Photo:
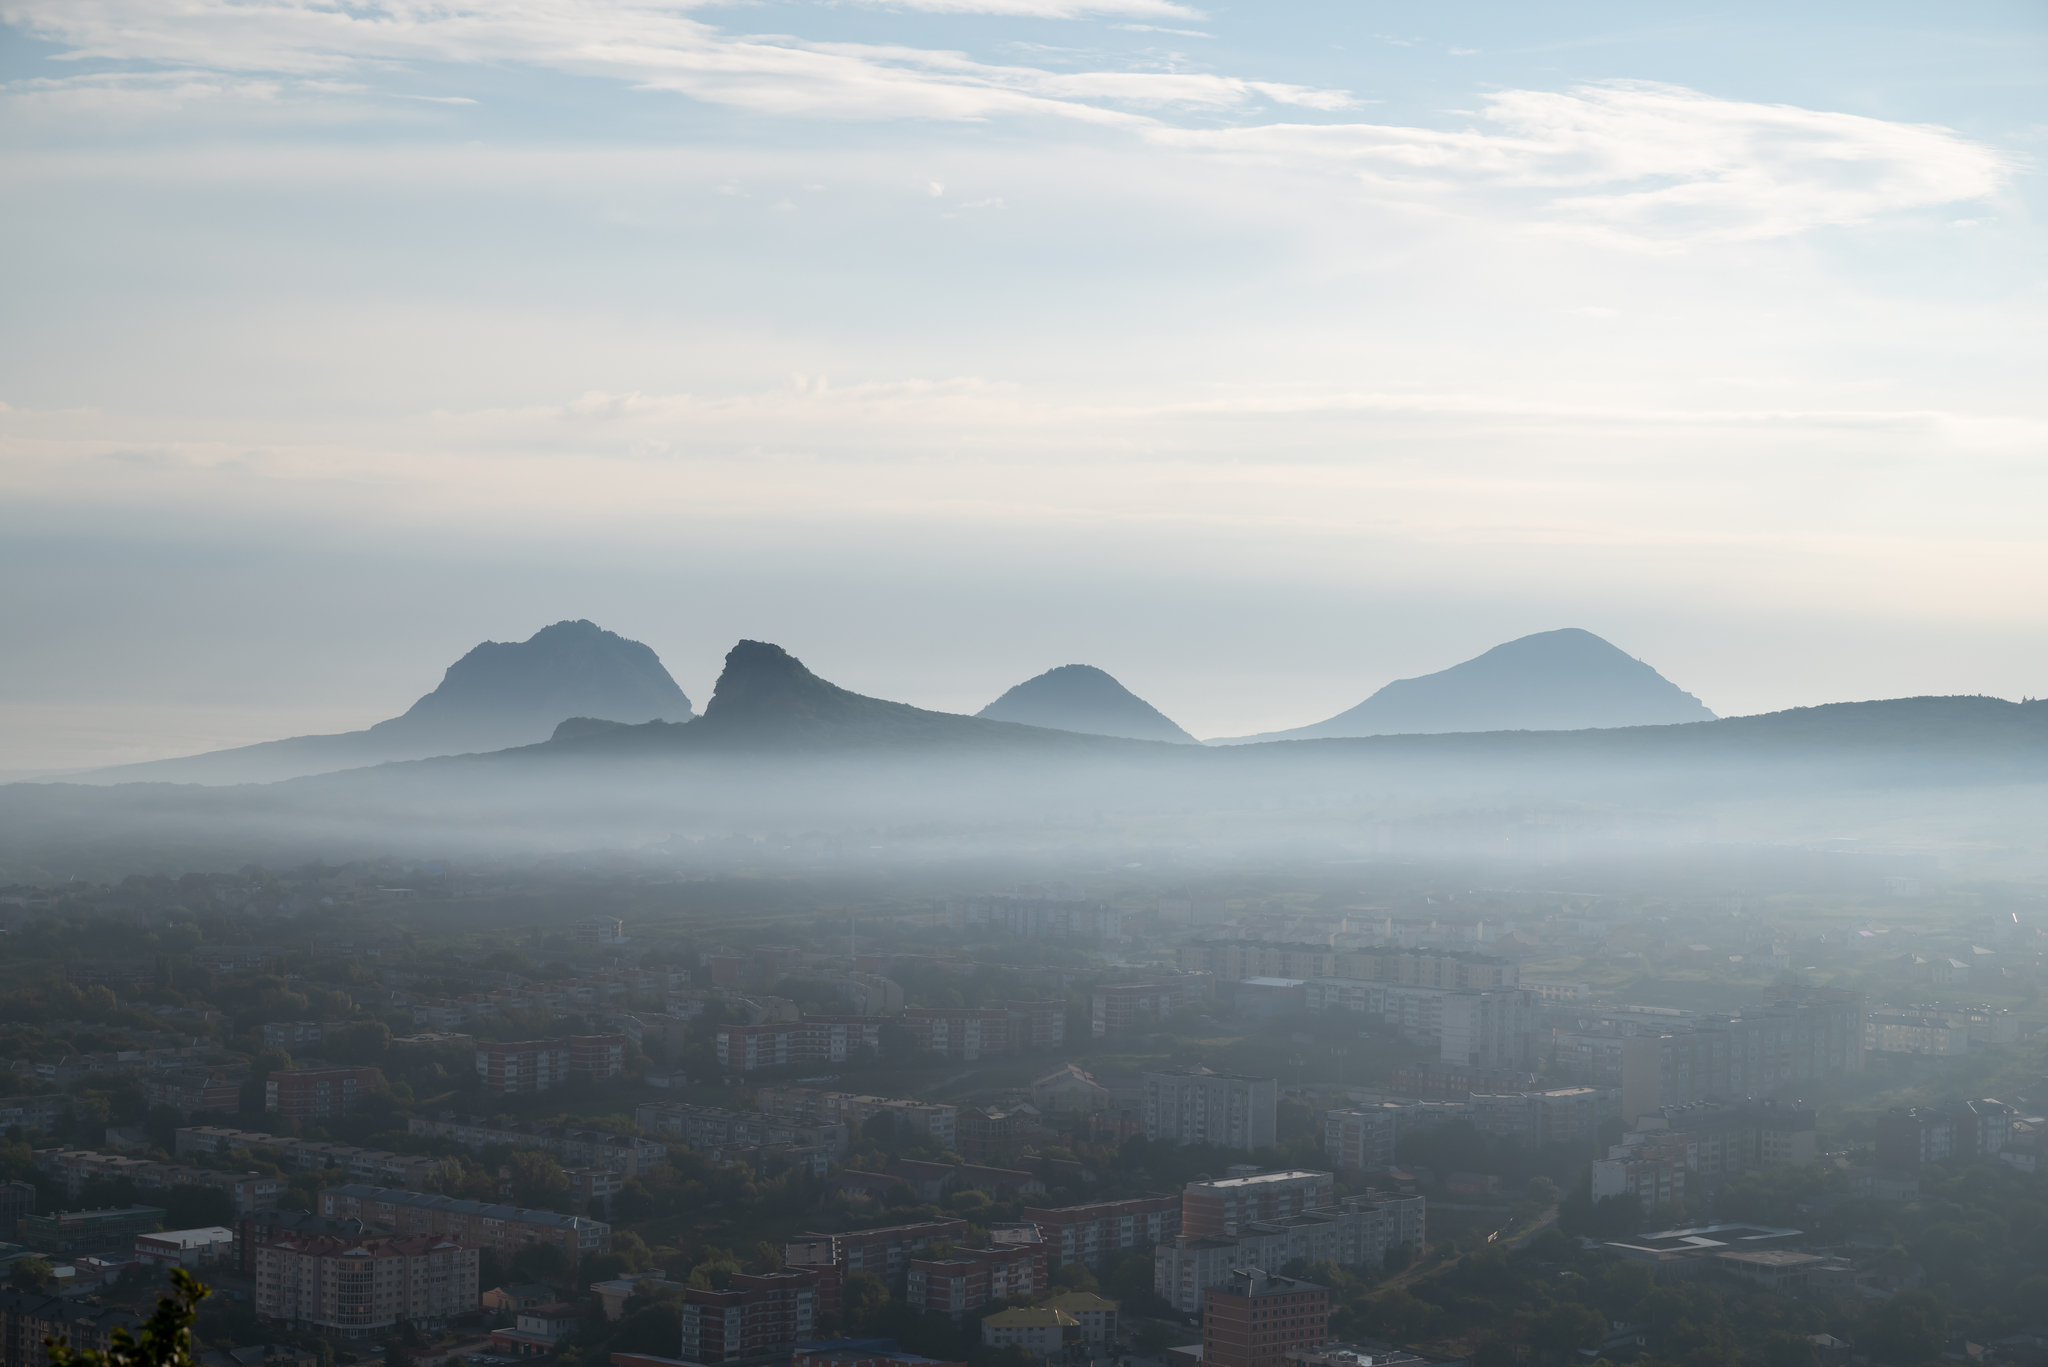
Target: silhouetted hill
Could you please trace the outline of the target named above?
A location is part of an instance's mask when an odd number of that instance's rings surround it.
[[[1287,730],[1211,741],[1215,744],[1408,734],[1526,730],[1573,730],[1673,724],[1714,719],[1714,714],[1694,697],[1595,634],[1579,629],[1563,629],[1529,636],[1497,646],[1480,656],[1434,674],[1391,682],[1355,707],[1323,722]]]
[[[847,749],[1007,748],[1080,750],[1114,743],[1108,738],[935,711],[861,695],[820,678],[779,645],[742,640],[730,652],[703,716],[686,726],[564,727],[548,745],[531,750],[578,755],[706,751],[784,752]]]
[[[689,719],[691,704],[650,648],[582,620],[555,623],[521,643],[484,642],[450,665],[440,685],[401,715],[356,732],[290,738],[193,756],[95,770],[81,779],[92,784],[146,781],[217,784],[264,782],[400,760],[505,749],[545,740],[568,717],[636,724],[658,718]]]
[[[1072,664],[1058,667],[1014,687],[976,714],[980,718],[1081,733],[1186,744],[1198,743],[1195,738],[1103,670],[1087,665]]]

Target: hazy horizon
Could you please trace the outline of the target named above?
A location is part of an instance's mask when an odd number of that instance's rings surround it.
[[[1299,727],[1516,637],[1573,625],[1600,634],[1724,716],[1920,693],[2040,696],[2043,625],[2040,183],[2044,25],[2037,7],[1740,6],[1669,19],[1622,7],[1216,6],[1161,0],[910,0],[903,4],[400,6],[22,0],[4,10],[11,258],[17,262],[0,328],[0,486],[14,515],[0,549],[0,771],[93,766],[364,726],[403,711],[466,649],[579,616],[651,646],[700,708],[734,640],[772,640],[855,692],[966,714],[1057,664],[1094,664],[1201,738]]]

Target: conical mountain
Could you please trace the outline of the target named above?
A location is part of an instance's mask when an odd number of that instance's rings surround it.
[[[1498,646],[1479,656],[1437,673],[1389,683],[1358,705],[1328,720],[1303,727],[1213,742],[1229,743],[1431,733],[1612,728],[1715,720],[1715,714],[1649,666],[1588,631],[1571,628],[1530,635]]]
[[[634,724],[656,719],[689,720],[692,706],[651,648],[583,620],[556,622],[523,642],[483,642],[448,667],[439,686],[400,715],[356,732],[296,737],[186,757],[102,769],[82,777],[91,783],[152,781],[212,784],[266,782],[386,762],[502,749],[545,741],[566,718],[587,717]]]
[[[1198,743],[1195,738],[1103,670],[1088,665],[1072,664],[1058,667],[1015,686],[974,715],[981,718],[1082,733],[1185,744]]]

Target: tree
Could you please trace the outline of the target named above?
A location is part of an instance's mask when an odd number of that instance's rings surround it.
[[[49,1261],[39,1256],[30,1255],[17,1259],[9,1270],[9,1283],[18,1289],[31,1291],[39,1290],[47,1284],[53,1275],[54,1269]]]
[[[1939,1299],[1923,1291],[1903,1291],[1874,1310],[1865,1320],[1863,1332],[1858,1336],[1858,1346],[1892,1367],[1929,1367],[1939,1361],[1946,1334],[1946,1313]]]
[[[568,1178],[560,1165],[550,1154],[534,1149],[522,1148],[514,1151],[509,1158],[514,1201],[523,1206],[535,1209],[556,1209],[566,1206],[570,1188]]]
[[[61,1340],[47,1344],[47,1352],[51,1367],[194,1367],[190,1330],[197,1317],[197,1303],[209,1295],[209,1289],[181,1267],[169,1271],[174,1293],[158,1301],[156,1310],[143,1327],[139,1340],[120,1327],[113,1328],[108,1349],[77,1351]]]

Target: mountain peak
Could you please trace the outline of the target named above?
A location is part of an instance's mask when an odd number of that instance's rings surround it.
[[[1012,688],[975,715],[980,718],[1081,733],[1186,744],[1198,743],[1196,739],[1105,671],[1089,665],[1073,664],[1059,666]]]
[[[1584,628],[1566,628],[1534,634],[1498,645],[1473,658],[1436,673],[1391,682],[1357,706],[1320,723],[1238,740],[1311,739],[1375,735],[1520,730],[1575,730],[1712,721],[1715,714],[1649,666]]]

